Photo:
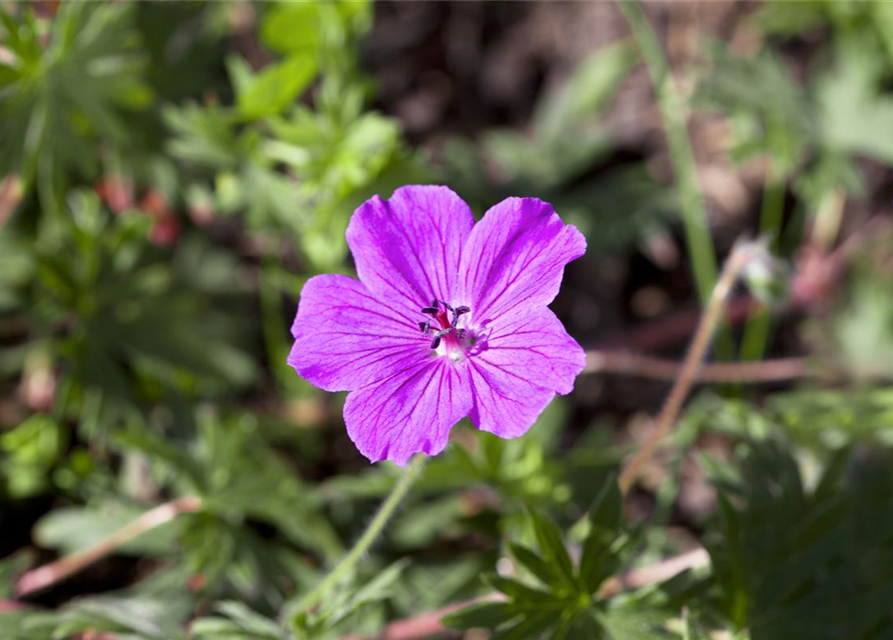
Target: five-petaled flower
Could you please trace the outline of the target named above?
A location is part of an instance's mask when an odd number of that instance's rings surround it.
[[[311,277],[303,288],[292,331],[295,341],[287,362],[304,378],[326,391],[349,391],[343,413],[349,435],[362,454],[374,462],[385,458],[403,466],[416,451],[434,455],[445,448],[451,427],[466,415],[480,429],[508,439],[525,433],[556,394],[568,394],[585,363],[584,352],[547,306],[558,293],[565,265],[585,253],[585,239],[575,227],[563,224],[549,203],[530,198],[510,198],[491,208],[477,225],[468,206],[449,188],[436,186],[408,186],[398,189],[388,201],[375,196],[355,211],[347,230],[347,241],[354,257],[359,280],[339,274]]]

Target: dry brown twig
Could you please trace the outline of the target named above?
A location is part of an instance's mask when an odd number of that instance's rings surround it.
[[[637,450],[632,459],[619,475],[618,482],[622,493],[626,494],[632,486],[642,469],[654,454],[658,444],[673,426],[685,400],[703,365],[706,354],[716,329],[722,319],[726,303],[744,269],[754,260],[766,254],[765,243],[760,241],[746,242],[739,241],[733,249],[714,287],[696,331],[687,355],[651,432],[645,441]]]
[[[808,377],[814,374],[805,358],[792,357],[760,361],[746,362],[723,362],[705,363],[695,375],[696,382],[725,383],[759,383],[783,381]],[[682,369],[682,363],[673,360],[626,352],[605,350],[592,350],[587,353],[587,363],[584,373],[606,373],[636,376],[658,380],[673,381],[678,378]]]
[[[186,496],[160,505],[146,512],[135,520],[94,545],[63,557],[55,561],[24,573],[19,579],[17,585],[17,595],[21,597],[43,589],[70,576],[111,553],[127,542],[148,531],[171,521],[183,513],[194,512],[201,508],[201,500],[196,496]]]

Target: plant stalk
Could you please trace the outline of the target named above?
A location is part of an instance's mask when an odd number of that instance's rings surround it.
[[[350,573],[358,562],[371,547],[395,513],[398,506],[420,474],[427,459],[425,455],[417,454],[409,463],[398,480],[361,536],[353,546],[338,563],[315,588],[301,599],[297,606],[296,613],[306,612],[317,604],[326,593]]]
[[[709,346],[717,327],[722,320],[726,303],[738,279],[747,265],[756,256],[765,253],[765,246],[760,242],[739,242],[734,247],[712,292],[700,321],[683,365],[659,414],[654,427],[646,440],[620,474],[618,481],[622,493],[627,494],[643,468],[652,457],[660,440],[666,435],[674,424],[691,387],[697,378]]]
[[[685,99],[673,80],[670,68],[659,41],[638,2],[634,0],[615,0],[615,4],[624,16],[637,43],[654,88],[656,99],[666,130],[668,147],[679,191],[684,231],[698,297],[702,305],[706,305],[717,278],[718,267],[705,206],[697,180],[695,160],[685,121]],[[715,347],[718,358],[731,359],[734,353],[734,344],[730,330],[724,326],[717,337]]]
[[[760,234],[770,237],[770,249],[777,255],[780,245],[785,192],[783,179],[773,167],[770,159],[765,181],[760,220]],[[771,316],[769,310],[765,307],[760,307],[750,314],[746,322],[742,338],[740,353],[740,359],[747,361],[757,361],[762,359],[768,346],[771,323]]]

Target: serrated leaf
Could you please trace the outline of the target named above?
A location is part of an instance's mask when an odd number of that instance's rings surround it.
[[[560,606],[564,598],[551,593],[530,587],[516,580],[492,574],[483,577],[493,588],[503,593],[511,599],[521,601],[533,601],[542,603],[545,607],[547,602],[551,606]]]
[[[238,624],[239,628],[254,637],[265,640],[280,640],[285,637],[285,633],[276,622],[253,611],[243,603],[232,601],[225,601],[215,605],[216,609]]]
[[[280,113],[290,106],[315,76],[317,72],[316,59],[309,53],[295,53],[283,61],[271,64],[254,74],[246,70],[243,65],[229,65],[236,75],[234,79],[236,87],[236,101],[239,114],[246,120],[254,120]]]
[[[613,572],[615,563],[607,562],[612,552],[612,546],[618,535],[622,509],[622,499],[616,479],[612,476],[604,485],[589,512],[590,530],[584,542],[579,567],[580,578],[590,594],[595,593],[603,581]]]
[[[567,585],[560,572],[529,548],[523,545],[509,541],[508,547],[511,554],[527,569],[538,579],[544,584],[555,589],[559,589]]]
[[[545,562],[553,566],[570,590],[576,590],[577,586],[571,559],[565,547],[561,533],[555,524],[544,516],[531,509],[528,514],[533,527],[536,539]]]
[[[498,631],[491,636],[491,640],[528,640],[539,636],[559,621],[561,615],[557,612],[543,611],[526,616],[523,621],[505,630]]]
[[[512,603],[504,602],[483,602],[472,604],[452,613],[448,614],[441,619],[441,623],[446,627],[463,629],[478,628],[494,629],[510,622],[522,615],[522,611]]]

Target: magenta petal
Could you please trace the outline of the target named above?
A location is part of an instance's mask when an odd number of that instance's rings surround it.
[[[538,307],[503,318],[493,324],[485,348],[468,360],[474,396],[474,408],[471,414],[472,421],[481,429],[503,437],[517,437],[526,432],[556,393],[567,394],[572,390],[574,381],[585,365],[585,353],[575,340],[568,335],[555,315],[546,307]]]
[[[440,186],[408,186],[396,190],[391,198],[385,201],[376,196],[365,203],[354,213],[347,230],[347,241],[353,255],[360,280],[370,289],[390,304],[417,311],[435,298],[449,302],[453,299],[462,249],[474,224],[474,218],[468,206],[450,189]]]
[[[515,309],[547,305],[557,294],[566,264],[582,255],[586,248],[585,238],[574,226],[563,223],[550,204],[534,198],[509,198],[491,208],[474,228],[464,249],[460,271],[458,303],[469,305],[477,321],[495,320]]]
[[[329,391],[351,390],[365,387],[415,363],[429,362],[431,352],[428,341],[420,334],[415,317],[405,317],[381,302],[361,282],[343,275],[321,275],[309,279],[303,288],[292,331],[295,341],[287,361],[303,377],[316,386]]]
[[[445,448],[451,427],[469,413],[472,402],[466,371],[448,359],[431,357],[426,362],[415,364],[374,385],[350,393],[344,406],[344,417],[349,436],[363,455],[373,462],[388,459],[402,466],[418,451],[434,456]]]

